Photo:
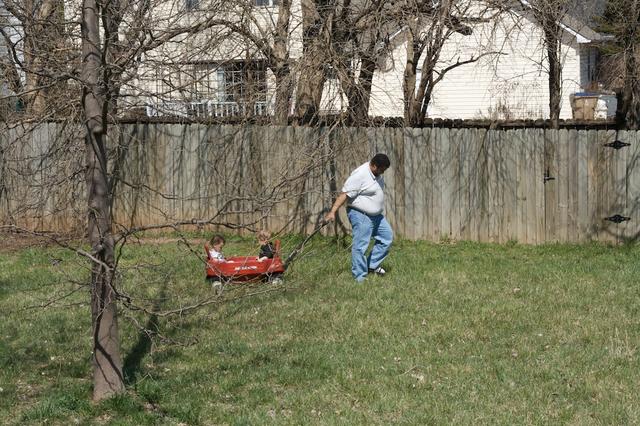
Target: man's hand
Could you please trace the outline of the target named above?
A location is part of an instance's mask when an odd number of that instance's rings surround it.
[[[331,222],[335,221],[335,217],[336,213],[341,206],[346,202],[348,197],[346,193],[341,193],[336,199],[334,203],[329,212],[325,215],[325,219],[327,222]]]

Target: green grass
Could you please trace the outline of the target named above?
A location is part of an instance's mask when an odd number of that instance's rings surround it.
[[[87,270],[79,257],[58,249],[32,249],[0,255],[0,424],[219,424],[586,424],[637,424],[640,417],[640,363],[637,356],[640,337],[640,247],[546,245],[534,247],[511,244],[503,246],[471,243],[435,244],[402,241],[396,244],[386,265],[390,275],[358,285],[350,278],[348,249],[330,240],[317,239],[289,273],[283,290],[206,307],[191,315],[153,321],[136,315],[182,346],[145,338],[122,316],[121,337],[128,385],[126,394],[99,404],[91,404],[90,325],[87,289],[83,289],[61,302],[65,308],[25,309],[71,290],[69,280],[86,281]],[[121,287],[144,304],[168,309],[212,296],[203,281],[201,261],[180,243],[129,245],[122,256],[123,278]],[[231,238],[224,252],[249,254],[256,250],[250,242]],[[231,298],[265,287],[236,288],[226,293]],[[284,247],[291,248],[296,240],[290,237]]]

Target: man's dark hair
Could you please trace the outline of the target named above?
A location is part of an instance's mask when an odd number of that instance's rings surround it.
[[[375,166],[377,167],[381,167],[386,169],[390,167],[390,161],[387,155],[382,153],[378,153],[371,159],[370,163]]]

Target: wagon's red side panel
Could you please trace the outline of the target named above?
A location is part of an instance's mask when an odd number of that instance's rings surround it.
[[[209,258],[209,251],[207,245],[205,245],[205,250],[207,254],[207,263],[206,270],[207,278],[218,278],[223,280],[240,281],[247,281],[261,279],[268,275],[284,273],[285,269],[282,260],[279,255],[280,242],[276,240],[276,256],[272,259],[266,259],[261,261],[255,256],[243,256],[229,257],[222,261]]]
[[[207,277],[216,277],[226,279],[242,281],[249,280],[276,273],[284,273],[284,265],[279,257],[259,261],[257,257],[250,257],[232,257],[222,261],[209,259],[207,262]]]

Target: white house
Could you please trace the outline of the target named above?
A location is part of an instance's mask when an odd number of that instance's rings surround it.
[[[200,33],[180,36],[154,50],[140,55],[138,66],[122,88],[120,110],[124,112],[135,108],[153,116],[172,115],[210,117],[251,114],[268,115],[274,111],[275,78],[253,42],[222,27],[210,27]],[[548,80],[542,30],[533,18],[525,0],[519,0],[525,7],[501,15],[498,21],[492,20],[471,24],[471,35],[456,34],[445,44],[441,57],[442,66],[482,53],[499,52],[450,71],[435,88],[427,116],[439,118],[548,118]],[[561,56],[563,65],[561,118],[571,118],[570,95],[597,85],[595,73],[598,57],[596,45],[603,40],[602,36],[572,16],[566,16],[560,23],[564,31]],[[402,117],[404,112],[403,77],[407,51],[406,31],[398,29],[392,37],[390,52],[380,62],[374,77],[369,116]],[[224,11],[207,8],[208,0],[180,0],[154,3],[159,9],[153,11],[154,25],[159,34],[174,27],[199,20],[208,14],[231,15],[238,12],[231,9]],[[250,26],[255,33],[266,40],[278,17],[278,0],[247,0],[251,8],[241,10],[241,14],[251,13]],[[300,0],[293,0],[288,41],[290,60],[295,64],[302,57],[302,16]],[[348,105],[337,81],[330,79],[325,83],[321,108],[328,112],[344,110]],[[77,17],[78,8],[67,7],[68,22]]]
[[[199,34],[179,37],[152,52],[147,52],[142,59],[137,78],[127,90],[130,106],[145,107],[147,115],[154,116],[170,115],[204,117],[224,117],[249,114],[260,115],[269,115],[273,113],[276,79],[267,66],[265,58],[255,47],[254,43],[222,26],[209,28]],[[164,12],[167,17],[177,16],[182,23],[205,21],[207,14],[217,14],[222,19],[241,22],[248,9],[246,4],[224,11],[207,9],[207,3],[196,0],[184,0],[170,3],[172,9]],[[243,21],[243,25],[248,25],[257,36],[267,39],[278,18],[278,0],[249,0],[252,17]],[[292,61],[302,56],[302,17],[300,0],[293,0],[291,8],[291,21],[289,28],[288,47]],[[163,23],[169,28],[172,24],[171,17]]]
[[[436,87],[428,111],[428,117],[469,119],[486,118],[514,118],[533,119],[549,117],[547,64],[542,30],[533,17],[526,0],[521,0],[523,7],[501,15],[498,21],[490,20],[473,24],[471,35],[455,34],[444,46],[441,57],[442,66],[483,53],[498,52],[450,71]],[[273,111],[275,79],[263,60],[241,36],[226,35],[214,48],[206,49],[180,46],[166,47],[156,60],[148,53],[138,81],[138,101],[145,104],[149,115],[169,114],[203,116],[223,116],[245,114],[249,103],[255,114],[266,115]],[[570,96],[596,86],[597,44],[605,38],[573,16],[567,16],[559,23],[564,31],[561,54],[562,68],[561,118],[572,118]],[[404,116],[403,77],[407,51],[406,32],[401,29],[393,36],[391,53],[382,60],[374,76],[369,115],[391,117]],[[273,25],[277,19],[277,0],[254,0],[255,32]],[[294,0],[289,45],[292,60],[296,61],[302,54],[302,39],[300,1]],[[337,80],[327,80],[321,105],[327,112],[335,112],[348,107]],[[158,66],[172,49],[181,49],[184,53],[177,62],[181,65],[176,68]],[[195,0],[186,0],[185,7],[193,7]],[[248,97],[254,97],[248,104]]]
[[[428,116],[435,118],[477,119],[482,118],[502,119],[507,118],[533,119],[549,117],[549,97],[547,63],[542,30],[525,7],[500,16],[499,22],[484,22],[473,25],[471,35],[456,34],[445,44],[441,57],[443,68],[458,60],[462,61],[480,53],[499,52],[485,56],[475,63],[467,64],[448,72],[443,80],[435,86],[433,97],[428,109]],[[561,54],[562,74],[561,118],[572,118],[570,95],[584,91],[595,84],[598,53],[596,46],[604,37],[571,16],[566,16],[560,24],[564,31]],[[375,74],[370,112],[371,116],[401,116],[403,111],[403,74],[407,51],[405,32],[400,32],[396,37],[395,47],[384,68]],[[420,79],[420,68],[416,77]]]

